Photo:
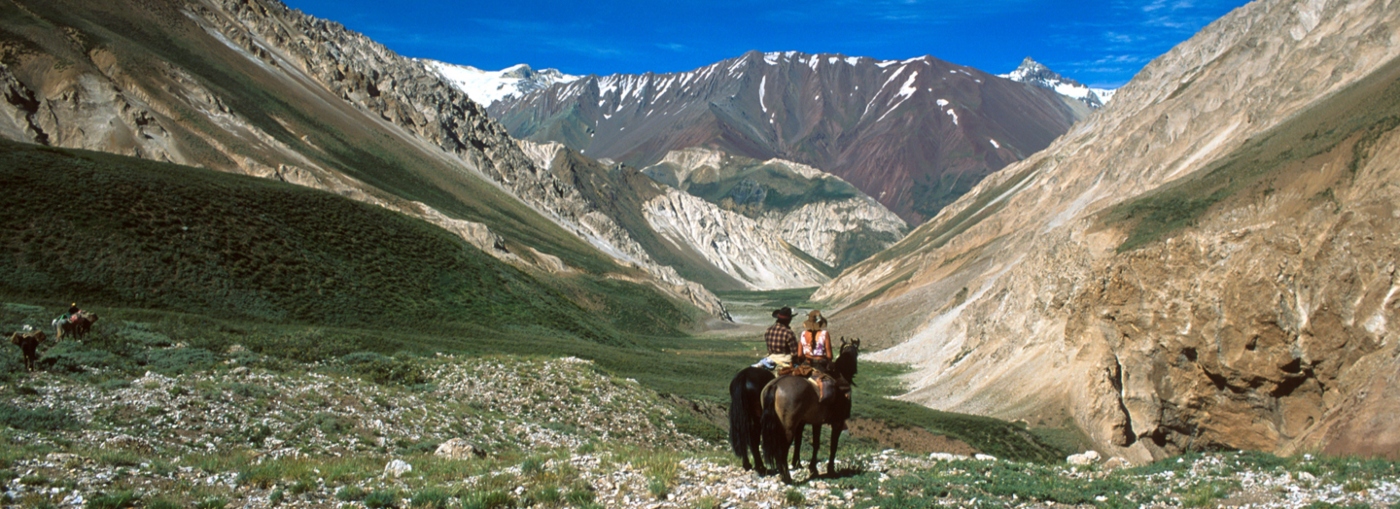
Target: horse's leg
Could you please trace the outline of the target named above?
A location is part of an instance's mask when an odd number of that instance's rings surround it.
[[[834,477],[836,474],[834,459],[836,454],[839,438],[840,435],[844,429],[844,423],[837,424],[833,424],[830,442],[829,458],[827,466],[828,475]],[[815,461],[815,454],[814,456],[814,463]]]
[[[753,415],[751,419],[750,431],[748,439],[748,445],[753,461],[754,470],[758,475],[762,476],[769,475],[762,454],[761,447],[762,434],[761,431],[761,415]]]
[[[812,455],[809,464],[809,468],[812,478],[815,478],[819,476],[818,467],[818,458],[822,426],[820,423],[812,425]]]
[[[798,424],[796,427],[795,435],[793,435],[791,444],[792,450],[792,454],[791,469],[801,469],[801,447],[803,439],[804,425]]]

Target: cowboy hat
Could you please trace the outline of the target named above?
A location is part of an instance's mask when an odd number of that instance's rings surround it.
[[[807,319],[803,324],[807,330],[817,330],[825,326],[827,322],[826,318],[822,315],[820,310],[814,309],[808,313]]]
[[[793,315],[793,310],[789,307],[785,307],[772,311],[772,317],[780,319],[790,319]]]

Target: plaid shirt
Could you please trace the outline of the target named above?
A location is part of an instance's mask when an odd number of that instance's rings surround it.
[[[796,337],[791,328],[780,323],[776,323],[766,330],[764,337],[769,354],[792,354],[796,353],[797,347],[797,342]]]

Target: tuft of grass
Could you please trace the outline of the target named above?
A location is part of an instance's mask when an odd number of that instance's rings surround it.
[[[393,490],[377,490],[366,495],[363,501],[366,507],[373,509],[391,508],[398,507],[399,499],[397,491]]]
[[[229,502],[225,498],[218,496],[209,496],[200,500],[192,506],[195,509],[222,509],[226,508]]]
[[[128,490],[112,493],[94,495],[88,499],[85,505],[85,509],[125,509],[134,507],[140,496],[133,491]]]
[[[489,490],[481,491],[469,492],[462,497],[462,509],[498,509],[515,507],[515,500],[510,494],[502,490]]]
[[[1231,486],[1224,482],[1216,481],[1210,481],[1197,484],[1188,488],[1180,497],[1180,501],[1184,507],[1211,507],[1216,500],[1222,499],[1228,497],[1231,492]]]
[[[787,504],[795,506],[803,504],[807,498],[799,491],[790,487],[784,494],[784,499]]]
[[[336,491],[335,495],[336,499],[343,501],[350,502],[363,500],[366,495],[365,491],[357,486],[346,486]]]
[[[433,509],[446,509],[451,499],[451,494],[443,489],[435,487],[428,487],[415,492],[410,499],[410,507],[421,507]]]

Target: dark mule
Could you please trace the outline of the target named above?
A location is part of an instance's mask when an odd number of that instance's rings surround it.
[[[745,470],[755,469],[760,475],[766,475],[766,468],[760,452],[760,418],[762,410],[760,402],[760,394],[763,388],[776,377],[766,369],[750,366],[740,371],[731,382],[730,387],[731,403],[729,409],[730,426],[729,441],[734,452],[742,461]],[[753,460],[751,465],[749,457],[751,452]]]
[[[830,425],[833,429],[827,466],[828,474],[835,474],[834,459],[841,432],[846,429],[846,422],[851,412],[850,384],[857,372],[857,361],[860,339],[847,343],[843,337],[839,357],[832,365],[831,374],[842,380],[840,394],[823,403],[818,392],[806,377],[788,376],[779,377],[764,388],[761,397],[763,408],[761,419],[763,449],[768,461],[776,465],[784,482],[792,483],[787,464],[787,453],[790,445],[800,445],[803,425],[813,425],[812,456],[809,469],[813,478],[818,476],[817,459],[822,425]],[[794,457],[795,467],[799,458]]]
[[[46,339],[46,335],[41,331],[23,332],[16,332],[10,335],[10,339],[13,344],[21,348],[26,371],[33,372],[38,358],[37,351],[37,347]]]

